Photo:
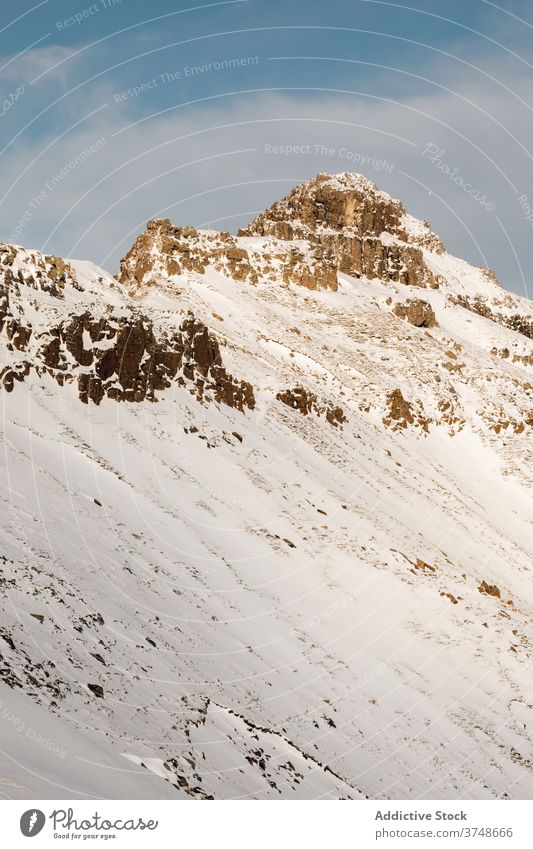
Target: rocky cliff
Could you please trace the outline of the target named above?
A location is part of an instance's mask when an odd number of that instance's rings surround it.
[[[425,222],[420,222],[407,215],[403,205],[378,189],[376,185],[359,175],[346,173],[337,175],[320,174],[310,182],[296,187],[291,193],[260,215],[240,235],[271,236],[284,240],[303,239],[322,246],[333,257],[338,270],[344,273],[391,280],[412,286],[437,288],[438,280],[424,262],[421,247],[440,253],[444,250],[442,243]]]

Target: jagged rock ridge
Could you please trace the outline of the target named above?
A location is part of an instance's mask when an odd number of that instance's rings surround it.
[[[339,271],[348,274],[388,279],[409,285],[436,288],[439,284],[438,279],[424,263],[421,246],[436,252],[443,252],[443,245],[425,222],[420,222],[407,215],[403,205],[377,189],[376,185],[357,175],[347,173],[335,176],[320,174],[313,180],[296,188],[286,197],[261,214],[240,234],[270,236],[283,240],[306,239],[313,244],[317,243],[330,252]]]
[[[199,400],[213,400],[241,409],[254,407],[253,387],[233,378],[224,368],[219,345],[208,329],[190,313],[174,328],[162,328],[125,297],[104,308],[88,309],[82,298],[77,306],[68,299],[68,292],[84,293],[85,289],[71,265],[55,258],[42,256],[6,245],[0,255],[0,267],[4,267],[4,278],[0,285],[0,314],[1,328],[7,339],[7,349],[18,354],[0,369],[0,383],[7,392],[12,392],[16,381],[23,381],[34,372],[37,376],[50,375],[61,385],[65,382],[76,382],[81,401],[99,404],[104,397],[119,401],[155,400],[157,393],[169,388],[174,380],[194,393]],[[41,292],[55,300],[43,323],[35,320],[35,312],[42,308]],[[28,305],[33,309],[33,321],[26,316]],[[111,282],[118,295],[124,290]],[[18,266],[15,276],[13,269],[15,262]]]

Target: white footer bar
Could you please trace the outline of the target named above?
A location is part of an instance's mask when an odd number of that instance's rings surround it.
[[[379,847],[408,847],[414,849],[457,847],[504,847],[508,849],[529,849],[533,848],[532,803],[527,801],[392,801],[302,801],[298,802],[234,801],[224,802],[174,801],[6,801],[0,802],[0,823],[1,845],[9,848],[23,846],[47,847],[68,844],[127,847],[186,847],[190,849],[229,847],[237,849],[333,849]],[[34,837],[35,844],[27,842]]]

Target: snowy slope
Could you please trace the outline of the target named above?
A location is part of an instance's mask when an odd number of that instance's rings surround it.
[[[0,674],[0,791],[6,798],[104,797],[219,798],[530,798],[533,788],[531,657],[532,564],[531,457],[533,341],[501,318],[519,315],[525,328],[533,315],[530,303],[507,294],[490,276],[448,255],[427,227],[395,207],[399,230],[371,237],[416,248],[439,285],[416,287],[394,279],[337,271],[331,286],[331,256],[318,255],[313,233],[249,234],[233,239],[154,225],[119,281],[87,263],[70,262],[66,269],[22,248],[4,269],[4,327],[2,337],[2,456]],[[417,297],[431,306],[437,324],[416,327],[393,311]],[[149,390],[126,388],[134,363]],[[108,366],[121,335],[142,340],[142,350],[124,344]],[[323,283],[315,290],[301,270],[306,261]],[[82,393],[88,379],[99,386],[96,402]],[[481,298],[492,318],[471,308]],[[332,187],[345,193],[345,174]]]

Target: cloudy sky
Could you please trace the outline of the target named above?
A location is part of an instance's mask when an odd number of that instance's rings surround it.
[[[3,100],[0,106],[1,199],[0,238],[66,256],[90,259],[115,273],[119,260],[149,218],[167,216],[175,223],[235,230],[295,185],[321,171],[357,170],[403,201],[411,213],[429,220],[451,251],[479,265],[493,267],[506,288],[532,297],[533,237],[533,7],[527,0],[405,0],[238,0],[212,3],[132,0],[4,0],[0,7],[0,41]]]

